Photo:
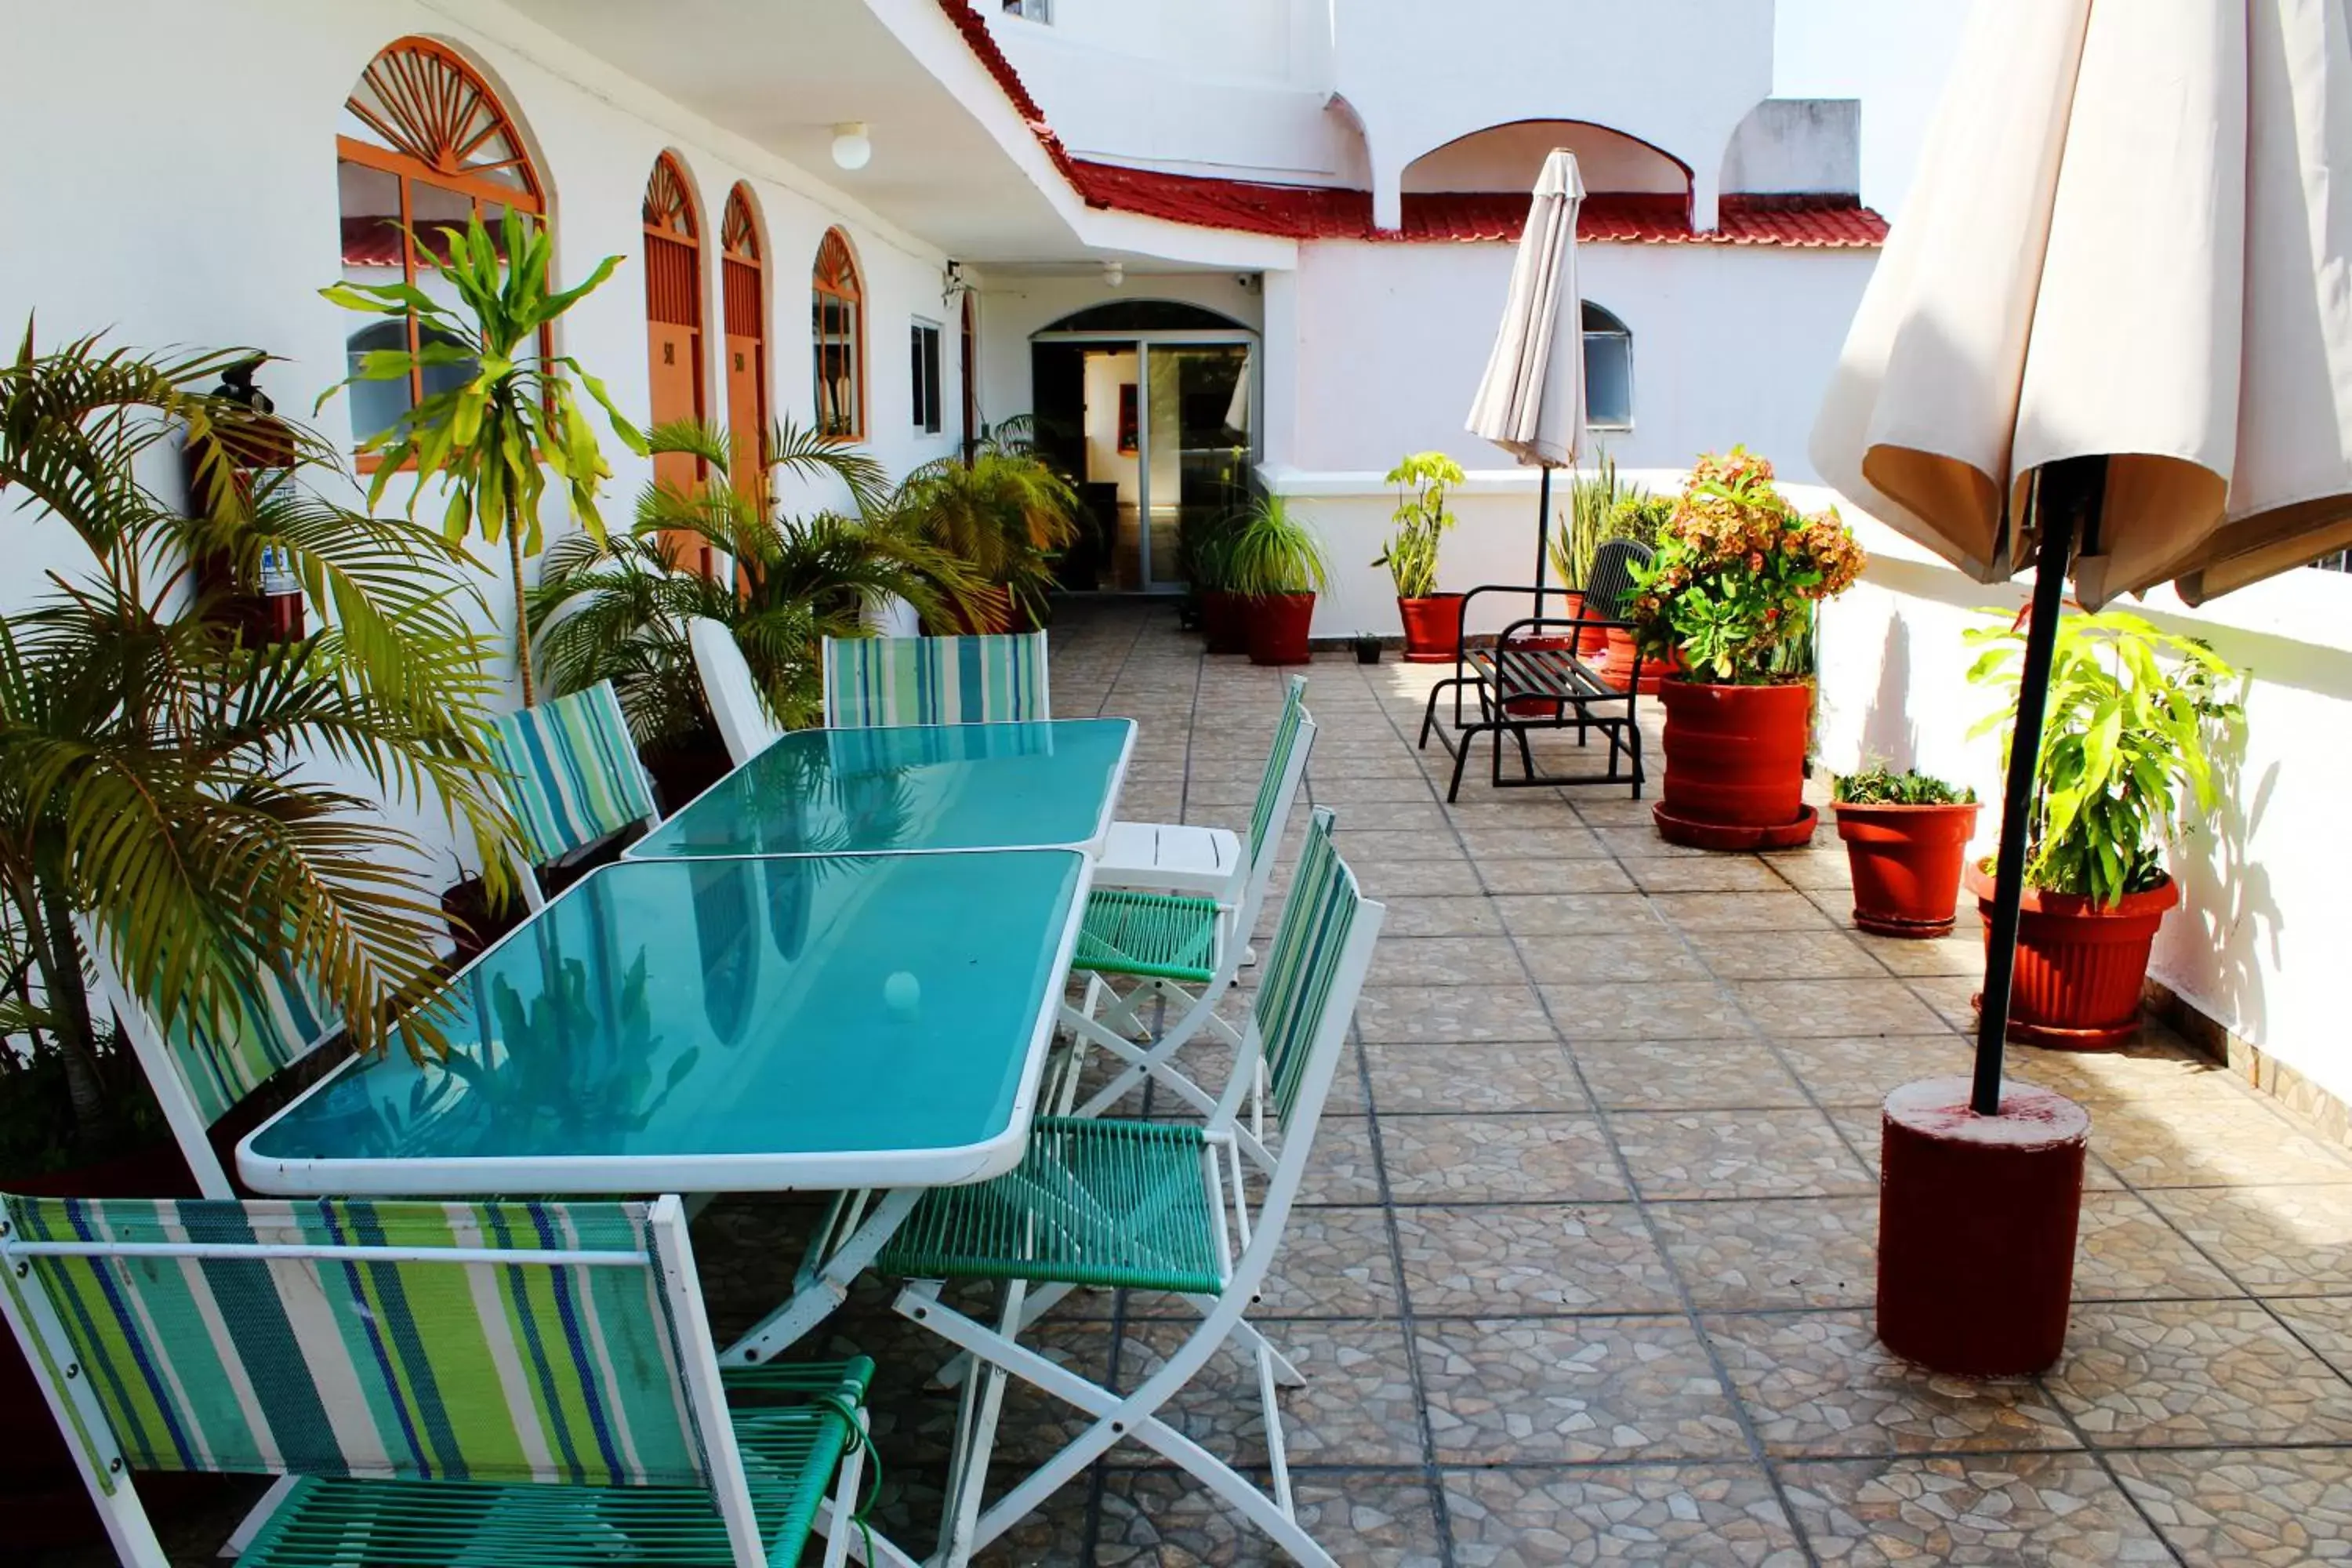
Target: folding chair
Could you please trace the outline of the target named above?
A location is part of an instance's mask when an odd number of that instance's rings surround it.
[[[1215,1013],[1217,1005],[1234,985],[1262,910],[1283,834],[1311,752],[1318,725],[1303,702],[1304,679],[1295,677],[1251,813],[1244,874],[1234,900],[1100,887],[1090,891],[1072,967],[1088,977],[1083,1003],[1062,1009],[1061,1023],[1072,1035],[1054,1104],[1081,1117],[1098,1116],[1150,1077],[1205,1114],[1217,1098],[1174,1066],[1174,1055],[1190,1040],[1204,1033],[1239,1050],[1239,1033]],[[1128,1064],[1110,1082],[1081,1104],[1076,1102],[1079,1077],[1088,1046],[1099,1047]],[[1153,1000],[1166,1000],[1175,1018],[1154,1032],[1145,1023],[1144,1011]],[[1261,1164],[1271,1163],[1256,1139],[1259,1101],[1253,1094],[1253,1130],[1244,1134],[1245,1147]],[[1122,994],[1108,984],[1115,976],[1136,983]]]
[[[163,1028],[121,973],[107,944],[87,921],[79,921],[79,931],[97,979],[99,996],[119,1020],[203,1196],[231,1199],[236,1193],[207,1135],[209,1130],[277,1072],[302,1059],[340,1032],[342,1024],[306,983],[265,969],[236,987],[231,1007],[217,1020],[184,1016],[169,1029]]]
[[[733,764],[740,766],[780,739],[783,731],[771,717],[731,628],[709,617],[688,617],[685,624],[700,686]]]
[[[1330,812],[1318,809],[1250,1017],[1244,1050],[1265,1066],[1281,1131],[1281,1153],[1254,1213],[1248,1204],[1237,1120],[1245,1072],[1237,1072],[1206,1125],[1042,1117],[1020,1167],[989,1184],[927,1192],[880,1255],[876,1267],[907,1279],[894,1309],[978,1360],[979,1376],[965,1378],[940,1563],[954,1567],[997,1538],[1122,1438],[1139,1440],[1200,1479],[1301,1564],[1334,1564],[1297,1521],[1275,1387],[1304,1379],[1244,1319],[1278,1251],[1385,909],[1364,899],[1329,839]],[[1202,1315],[1199,1326],[1151,1376],[1124,1396],[1077,1375],[1017,1342],[1020,1331],[1076,1286],[1117,1287],[1179,1293]],[[1273,1487],[1271,1497],[1158,1414],[1230,1340],[1255,1358]],[[1007,1375],[1019,1377],[1093,1418],[1088,1428],[987,1509],[982,1496]],[[944,1281],[975,1279],[1003,1283],[999,1321],[993,1329],[941,1300]]]
[[[1043,630],[1026,634],[899,637],[824,638],[822,648],[824,708],[826,726],[839,728],[1037,721],[1051,719],[1046,635]]]
[[[0,1233],[0,1300],[123,1562],[133,1568],[167,1568],[128,1471],[138,1469],[278,1474],[284,1496],[236,1559],[252,1568],[657,1562],[756,1568],[796,1562],[813,1529],[829,1531],[828,1568],[845,1562],[866,1445],[863,1398],[874,1368],[866,1360],[768,1370],[721,1384],[677,1197],[645,1204],[89,1201],[6,1196]]]
[[[1202,894],[1235,904],[1249,864],[1239,836],[1225,828],[1196,825],[1156,824],[1114,821],[1095,871],[1094,886]],[[1263,832],[1260,820],[1277,806],[1268,793],[1286,749],[1294,738],[1307,681],[1302,674],[1286,679],[1284,707],[1276,729],[1273,751],[1250,823],[1253,841]],[[1283,798],[1278,811],[1286,812],[1289,801]],[[1279,839],[1279,821],[1273,831]]]
[[[509,849],[530,910],[545,903],[536,872],[642,823],[648,829],[660,822],[651,782],[638,757],[614,688],[608,681],[500,717],[488,738],[490,758],[499,767],[506,801],[521,831]]]

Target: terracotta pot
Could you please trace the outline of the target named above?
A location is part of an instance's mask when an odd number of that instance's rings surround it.
[[[1206,644],[1205,652],[1213,655],[1238,654],[1248,652],[1248,623],[1244,597],[1223,590],[1205,589],[1201,594],[1202,627]]]
[[[2120,1047],[2137,1036],[2141,995],[2154,939],[2166,912],[2179,901],[2179,888],[2168,879],[2158,888],[2125,895],[2116,906],[2101,906],[2089,897],[2024,889],[2007,1036],[2012,1040],[2058,1048],[2100,1050]],[[1979,898],[1989,942],[1995,886],[1982,862],[1966,868],[1967,887]]]
[[[1557,717],[1563,705],[1555,700],[1539,698],[1512,698],[1505,700],[1503,706],[1507,712],[1519,717]],[[1572,651],[1576,646],[1575,639],[1563,637],[1522,637],[1510,639],[1509,647],[1529,651]]]
[[[1244,600],[1249,658],[1253,664],[1275,666],[1304,664],[1311,660],[1307,644],[1316,595],[1311,593],[1255,595]]]
[[[1773,827],[1792,823],[1802,816],[1803,769],[1812,693],[1810,683],[1777,685],[1720,685],[1676,679],[1664,680],[1657,690],[1664,709],[1663,810],[1683,821],[1735,827]]]
[[[1574,647],[1579,658],[1590,661],[1597,659],[1609,651],[1610,628],[1600,626],[1589,626],[1578,628]],[[1580,617],[1584,612],[1587,596],[1580,591],[1570,590],[1564,595],[1570,607],[1569,613],[1571,618]],[[1627,646],[1630,652],[1630,637]]]
[[[1408,662],[1454,662],[1459,648],[1464,595],[1448,593],[1416,598],[1399,597],[1397,601],[1406,642],[1402,657]]]
[[[1583,637],[1597,629],[1603,651],[1599,668],[1604,679],[1622,689],[1634,664],[1634,646],[1633,634],[1620,627],[1601,627],[1580,632],[1578,645],[1580,658],[1584,653]],[[1636,689],[1639,695],[1657,696],[1662,679],[1683,673],[1685,668],[1678,651],[1665,658],[1643,658]]]
[[[1952,929],[1967,843],[1974,833],[1981,805],[1972,803],[1944,805],[1834,805],[1838,835],[1846,846],[1853,874],[1855,924],[1866,932],[1900,937],[1930,938],[1948,935]]]

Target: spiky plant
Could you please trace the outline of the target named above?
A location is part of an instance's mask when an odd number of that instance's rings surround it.
[[[87,338],[37,353],[29,328],[16,363],[0,369],[0,494],[19,550],[62,527],[81,558],[24,585],[0,622],[0,921],[26,982],[0,1005],[0,1033],[60,1057],[76,1131],[94,1136],[110,1121],[102,1044],[111,1029],[92,1013],[77,924],[86,919],[130,984],[165,1027],[227,1016],[238,984],[263,967],[306,981],[343,1017],[361,1048],[382,1042],[394,1005],[430,980],[443,928],[437,900],[415,879],[423,847],[381,818],[381,801],[404,800],[448,814],[497,868],[507,820],[482,749],[488,687],[459,549],[421,527],[332,506],[305,488],[304,473],[338,459],[315,435],[197,390],[250,353],[146,356]],[[266,548],[283,552],[318,630],[293,641],[253,642],[241,607],[191,572],[191,559],[225,558],[250,581]],[[183,445],[196,506],[150,487],[174,440]],[[231,459],[271,448],[278,477],[257,480]]]
[[[892,510],[938,549],[966,563],[980,582],[1004,590],[1011,609],[1039,620],[1045,613],[1056,556],[1080,538],[1083,505],[1072,485],[1038,456],[1025,427],[1010,421],[964,457],[940,458],[916,468],[900,483]]]

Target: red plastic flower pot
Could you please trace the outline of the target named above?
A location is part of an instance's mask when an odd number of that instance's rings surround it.
[[[1464,595],[1448,593],[1413,598],[1400,596],[1397,601],[1405,637],[1404,659],[1410,662],[1451,663],[1458,656]]]
[[[1666,714],[1662,744],[1666,765],[1660,803],[1653,814],[1663,837],[1700,847],[1733,849],[1790,847],[1809,839],[1816,815],[1802,801],[1803,769],[1812,695],[1810,684],[1720,685],[1668,678],[1658,689]]]
[[[2105,906],[2087,897],[2024,889],[2007,1037],[2022,1043],[2076,1050],[2109,1050],[2127,1044],[2137,1033],[2141,995],[2156,934],[2167,911],[2179,900],[2179,887],[2168,879],[2158,888],[2126,894],[2116,905]],[[1965,868],[1968,889],[1979,898],[1989,938],[1995,887],[1981,861]]]
[[[1309,663],[1308,637],[1316,597],[1313,593],[1257,595],[1244,599],[1248,653],[1252,664],[1276,666]]]
[[[1597,636],[1602,655],[1599,667],[1603,679],[1621,689],[1634,668],[1634,646],[1633,634],[1621,627],[1608,626],[1580,631],[1577,646],[1580,657],[1588,657],[1585,638]],[[1685,668],[1678,651],[1663,659],[1653,658],[1643,659],[1636,688],[1639,696],[1656,696],[1663,679],[1681,674]]]
[[[1971,804],[1838,804],[1833,807],[1839,837],[1846,846],[1853,875],[1855,924],[1865,931],[1898,937],[1935,938],[1952,931],[1967,844],[1974,833],[1981,805]]]
[[[1240,654],[1248,652],[1248,625],[1245,610],[1246,601],[1241,596],[1223,590],[1206,589],[1202,592],[1202,623],[1207,653],[1214,655]]]

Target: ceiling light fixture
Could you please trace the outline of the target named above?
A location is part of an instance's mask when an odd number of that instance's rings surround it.
[[[843,170],[855,172],[866,166],[871,158],[873,150],[866,121],[837,122],[833,128],[831,156],[835,164]]]

